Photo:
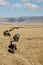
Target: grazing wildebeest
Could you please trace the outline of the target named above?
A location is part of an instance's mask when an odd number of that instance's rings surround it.
[[[4,36],[11,36],[10,32],[7,30],[3,32]]]
[[[14,37],[13,35],[13,40],[16,42],[20,41],[19,40],[20,35],[17,33],[17,35],[16,33]]]
[[[17,50],[16,44],[12,41],[11,41],[9,46],[8,47],[9,49],[7,50],[11,53],[14,53],[15,50]]]

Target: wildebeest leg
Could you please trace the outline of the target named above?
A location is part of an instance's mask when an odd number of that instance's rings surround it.
[[[17,43],[19,41],[19,37],[17,37]]]
[[[16,44],[15,46],[15,50],[17,50]]]
[[[6,34],[9,36],[11,36],[11,34],[9,33]]]

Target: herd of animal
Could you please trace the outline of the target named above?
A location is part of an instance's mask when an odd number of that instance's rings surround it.
[[[20,41],[19,40],[20,35],[18,34],[19,33],[15,34],[10,42],[10,45],[8,47],[8,52],[13,53],[14,53],[15,50],[17,50],[16,42]],[[10,31],[14,30],[13,29],[13,28],[9,30],[7,30],[3,32],[4,36],[11,36]]]

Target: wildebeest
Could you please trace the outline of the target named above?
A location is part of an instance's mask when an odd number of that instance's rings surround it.
[[[14,53],[15,50],[17,50],[16,44],[12,41],[11,41],[9,46],[8,47],[9,49],[7,50],[11,53]]]
[[[10,32],[7,30],[3,32],[4,36],[11,36]]]
[[[19,40],[20,35],[17,33],[17,35],[16,33],[14,37],[13,35],[13,40],[16,42],[20,41]]]

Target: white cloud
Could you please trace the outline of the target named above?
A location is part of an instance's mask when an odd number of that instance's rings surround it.
[[[5,0],[0,0],[0,5],[3,5],[9,8],[20,8],[22,6],[20,4],[16,3],[17,4],[12,4]]]
[[[31,9],[32,10],[36,10],[40,8],[36,5],[29,2],[29,0],[20,0],[24,3],[20,4],[21,3],[12,4],[5,0],[0,0],[0,5],[3,5],[9,8],[14,8],[12,9],[21,8],[21,7],[29,10]]]
[[[11,4],[6,7],[13,8],[21,8],[21,5],[19,4]]]
[[[37,6],[37,5],[29,3],[24,3],[24,8],[29,9],[36,10],[40,8]]]
[[[21,5],[20,4],[11,5],[15,8],[21,8]]]
[[[30,10],[36,10],[40,8],[37,6],[37,5],[29,3],[25,2],[27,3],[19,4],[14,4],[10,5],[12,4],[8,5],[9,8],[15,8],[13,9],[20,8],[24,8]]]
[[[36,0],[39,2],[43,2],[43,0]]]
[[[23,3],[30,1],[28,0],[21,0]]]
[[[34,0],[32,1],[39,2],[43,2],[43,0]]]
[[[4,0],[0,0],[0,5],[8,5],[10,3],[8,1]]]

